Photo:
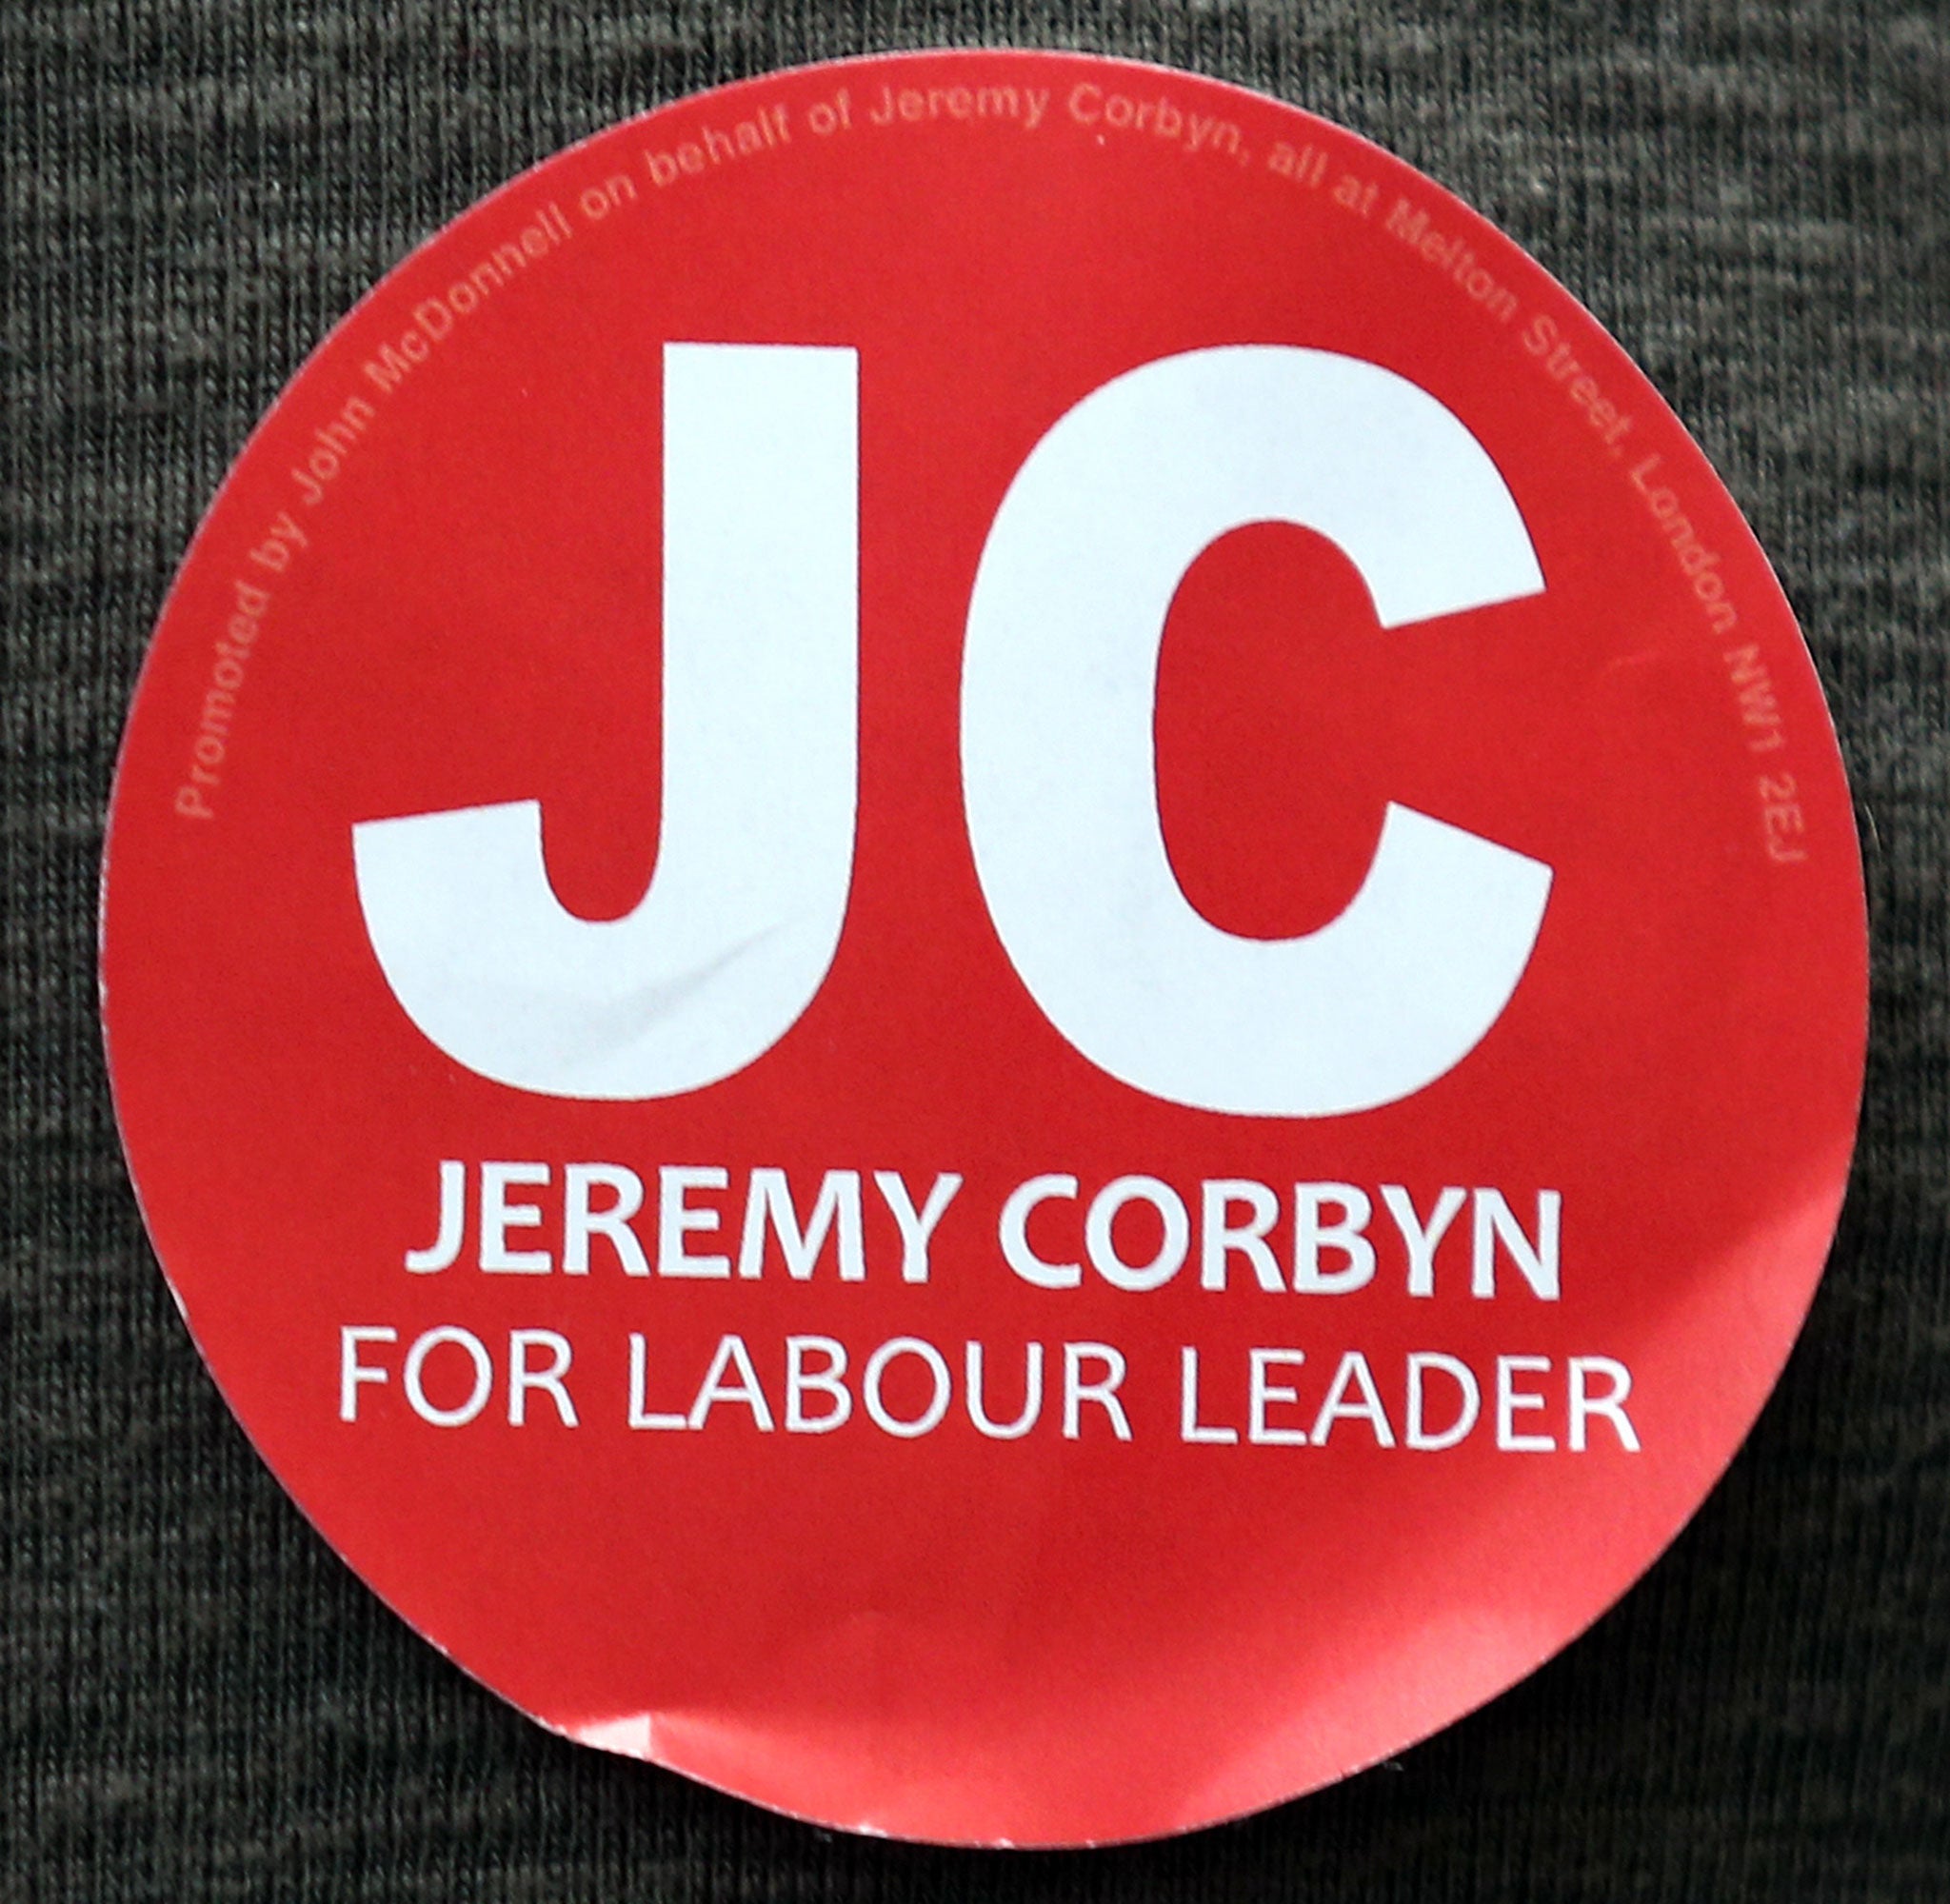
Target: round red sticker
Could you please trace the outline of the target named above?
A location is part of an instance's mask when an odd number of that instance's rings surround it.
[[[1392,1753],[1497,1694],[1572,1639],[1655,1558],[1721,1473],[1775,1380],[1812,1295],[1843,1193],[1863,1060],[1866,937],[1852,811],[1818,682],[1778,583],[1701,451],[1595,321],[1507,239],[1402,162],[1294,109],[1189,75],[1071,55],[970,52],[885,57],[766,77],[624,124],[507,186],[402,264],[312,357],[238,460],[170,596],[142,681],[115,790],[105,893],[104,1006],[121,1128],[151,1237],[204,1356],[258,1450],[327,1538],[393,1608],[470,1674],[551,1729],[836,1826],[954,1842],[1070,1844],[1177,1832],[1306,1792]]]

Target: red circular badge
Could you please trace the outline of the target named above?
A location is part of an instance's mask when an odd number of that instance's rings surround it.
[[[1721,1472],[1777,1377],[1816,1282],[1845,1183],[1864,1045],[1864,907],[1848,796],[1817,681],[1779,586],[1723,487],[1646,381],[1562,288],[1484,222],[1394,158],[1293,109],[1188,75],[1063,54],[888,57],[767,77],[623,125],[507,186],[396,269],[308,364],[248,447],[203,528],[154,640],[116,784],[105,903],[105,1006],[120,1121],[151,1236],[206,1359],[264,1458],[360,1576],[466,1670],[552,1729],[831,1824],[933,1839],[1052,1844],[1155,1835],[1239,1814],[1341,1777],[1475,1707],[1567,1643],[1649,1565]]]

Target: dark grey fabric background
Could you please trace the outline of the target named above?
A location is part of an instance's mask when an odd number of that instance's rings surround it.
[[[0,1428],[0,1894],[9,1899],[1179,1899],[1917,1900],[1950,1898],[1950,986],[1945,977],[1950,824],[1950,20],[1940,5],[1531,5],[981,4],[407,4],[405,0],[4,0],[0,14],[5,765]],[[119,1161],[93,1015],[94,882],[113,749],[147,633],[198,515],[250,426],[326,328],[409,247],[491,187],[580,134],[706,83],[828,54],[951,41],[1074,45],[1173,62],[1277,92],[1378,139],[1476,204],[1545,262],[1627,346],[1707,447],[1781,570],[1829,688],[1859,795],[1873,904],[1877,1017],[1853,1200],[1810,1327],[1751,1443],[1679,1545],[1595,1632],[1522,1687],[1396,1764],[1257,1819],[1166,1845],[1091,1854],[988,1856],[837,1839],[543,1735],[446,1665],[348,1576],[263,1472],[205,1377],[148,1252]]]

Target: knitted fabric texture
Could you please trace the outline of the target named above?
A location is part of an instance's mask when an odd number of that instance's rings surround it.
[[[1950,1897],[1950,21],[1940,8],[1832,4],[626,4],[624,0],[12,0],[0,14],[0,457],[5,457],[0,987],[5,1259],[0,1259],[0,1898],[115,1904],[577,1898],[1362,1900],[1920,1900]],[[450,1667],[352,1578],[285,1497],[227,1415],[158,1275],[120,1161],[95,1015],[97,864],[115,747],[149,628],[200,513],[251,426],[330,324],[415,243],[518,170],[603,125],[708,85],[825,56],[937,44],[1071,46],[1171,63],[1255,87],[1332,117],[1401,154],[1487,214],[1562,279],[1640,362],[1711,455],[1780,570],[1829,691],[1857,794],[1873,915],[1875,1021],[1860,1151],[1838,1245],[1804,1336],[1751,1441],[1678,1545],[1598,1628],[1519,1689],[1394,1763],[1250,1821],[1165,1844],[1088,1854],[987,1855],[842,1839],[545,1735]]]

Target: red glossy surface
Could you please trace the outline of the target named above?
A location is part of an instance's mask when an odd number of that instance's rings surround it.
[[[1811,1297],[1843,1190],[1861,1071],[1865,946],[1852,813],[1817,680],[1780,589],[1722,486],[1649,386],[1570,297],[1502,236],[1398,161],[1294,109],[1188,76],[1057,55],[897,57],[770,77],[625,125],[513,183],[402,265],[311,359],[245,451],[186,564],[145,671],[115,795],[105,905],[106,1013],[119,1116],[151,1236],[205,1357],[256,1446],[322,1533],[389,1604],[471,1674],[539,1719],[821,1821],[931,1838],[1063,1843],[1171,1833],[1303,1793],[1400,1748],[1503,1689],[1575,1636],[1653,1560],[1721,1474],[1774,1382]],[[961,807],[956,716],[964,618],[986,527],[1016,467],[1054,420],[1103,381],[1162,354],[1235,342],[1306,345],[1374,359],[1439,396],[1489,449],[1528,522],[1547,587],[1531,600],[1383,634],[1346,559],[1303,530],[1243,530],[1194,565],[1166,628],[1157,721],[1161,812],[1181,883],[1216,924],[1266,938],[1314,929],[1352,896],[1392,799],[1549,862],[1556,883],[1530,970],[1482,1046],[1426,1091],[1377,1112],[1312,1121],[1222,1117],[1144,1098],[1090,1067],[1035,1010],[984,910]],[[861,744],[858,843],[845,938],[823,991],[784,1041],[743,1073],[688,1098],[624,1105],[538,1099],[472,1077],[426,1042],[391,999],[361,927],[348,829],[375,816],[539,797],[557,893],[587,917],[627,911],[652,873],[658,832],[659,352],[665,340],[850,344],[861,362]],[[1472,1296],[1465,1213],[1418,1299],[1377,1195],[1375,1280],[1342,1298],[1199,1287],[1196,1259],[1160,1291],[1031,1289],[1003,1263],[995,1216],[1011,1187],[1041,1172],[1161,1177],[1196,1206],[1202,1179],[1405,1184],[1423,1214],[1443,1185],[1501,1187],[1530,1228],[1540,1188],[1562,1193],[1562,1296],[1541,1300],[1504,1259],[1495,1298]],[[747,1171],[783,1165],[805,1206],[827,1168],[963,1174],[924,1286],[901,1282],[896,1232],[868,1193],[866,1279],[710,1282],[627,1279],[603,1244],[587,1277],[482,1275],[405,1273],[401,1254],[433,1236],[439,1160],[615,1160],[653,1181],[659,1164],[722,1164],[734,1242]],[[695,1434],[627,1426],[630,1331],[647,1339],[649,1408],[686,1408],[722,1335],[742,1336],[779,1415],[786,1336],[830,1335],[861,1364],[891,1336],[929,1339],[957,1370],[955,1404],[931,1435],[762,1433],[749,1407],[722,1403]],[[1199,1349],[1205,1421],[1244,1426],[1249,1350],[1302,1349],[1301,1398],[1268,1419],[1306,1428],[1344,1351],[1365,1355],[1400,1443],[1405,1357],[1444,1351],[1483,1378],[1483,1422],[1449,1451],[1382,1448],[1371,1421],[1342,1419],[1324,1446],[1184,1444],[1178,1410],[1181,1347]],[[468,1326],[496,1354],[494,1400],[465,1428],[434,1428],[403,1399],[398,1357],[438,1324]],[[363,367],[551,205],[564,223],[388,392]],[[178,812],[240,582],[264,592],[203,817]],[[578,1427],[543,1403],[509,1426],[500,1366],[510,1328],[567,1337]],[[1015,1412],[1026,1342],[1045,1344],[1052,1396],[1019,1441],[978,1435],[959,1393],[966,1341],[987,1345],[993,1414]],[[1054,1398],[1065,1341],[1121,1347],[1130,1441],[1090,1406],[1066,1439]],[[1573,1355],[1626,1363],[1637,1454],[1602,1419],[1570,1450],[1563,1369]],[[1498,1357],[1550,1358],[1518,1430],[1552,1436],[1550,1454],[1495,1445]],[[394,1327],[391,1376],[339,1419],[340,1328]],[[1095,120],[1112,98],[1168,104],[1204,143]],[[1031,1233],[1049,1257],[1077,1255],[1082,1218],[1052,1206]],[[1671,513],[1681,511],[1721,586],[1697,593]],[[1014,88],[1019,109],[958,120],[983,89]],[[1540,316],[1581,365],[1554,380]],[[743,121],[772,142],[713,162]],[[850,125],[812,129],[846,89]]]

